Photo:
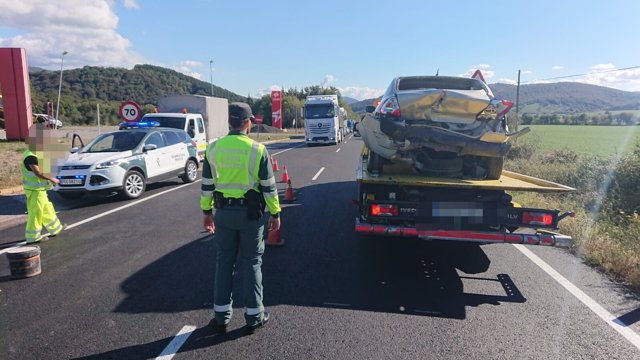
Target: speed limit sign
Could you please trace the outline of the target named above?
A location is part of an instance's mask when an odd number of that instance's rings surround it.
[[[124,101],[120,106],[119,111],[119,115],[124,121],[129,122],[135,122],[140,119],[142,115],[140,106],[136,102],[130,101]]]

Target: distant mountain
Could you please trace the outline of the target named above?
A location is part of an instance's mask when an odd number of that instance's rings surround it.
[[[565,114],[600,111],[640,110],[640,92],[630,92],[599,86],[573,82],[561,82],[546,84],[529,84],[520,86],[520,113],[548,113]],[[489,86],[497,98],[516,101],[516,86],[496,83]],[[367,99],[351,104],[353,111],[363,113],[367,105],[373,105],[374,99]]]
[[[340,97],[348,104],[351,104],[359,101],[359,100],[352,98],[344,96]]]
[[[119,121],[117,111],[121,102],[125,100],[135,101],[143,107],[145,112],[153,110],[158,98],[163,95],[182,94],[211,95],[211,84],[166,68],[149,65],[136,65],[133,69],[97,67],[86,66],[78,69],[65,70],[63,74],[60,109],[60,113],[64,115],[64,119],[74,124],[87,124],[95,122],[96,103],[100,103],[101,109],[101,117],[104,123],[115,123]],[[38,69],[30,69],[30,80],[32,88],[32,103],[34,112],[44,112],[44,105],[46,101],[56,101],[58,92],[60,71],[53,71]],[[214,85],[213,92],[216,97],[226,98],[230,101],[247,101],[245,97]]]

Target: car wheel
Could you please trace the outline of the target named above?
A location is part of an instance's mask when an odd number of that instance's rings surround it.
[[[57,192],[58,195],[62,198],[68,200],[73,200],[82,198],[85,194],[82,192]]]
[[[194,160],[190,159],[186,162],[185,169],[185,173],[182,177],[183,182],[187,183],[191,183],[195,181],[197,179],[197,175],[198,167]]]
[[[122,194],[129,199],[134,199],[140,197],[144,191],[146,186],[144,176],[139,172],[134,170],[130,170],[125,176],[123,182]]]
[[[500,178],[503,168],[503,157],[488,157],[486,163],[486,180],[497,180]]]

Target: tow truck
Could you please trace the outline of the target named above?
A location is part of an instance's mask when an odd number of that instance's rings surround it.
[[[410,165],[401,163],[385,164],[383,173],[370,173],[366,168],[370,159],[369,150],[365,145],[362,150],[356,175],[358,190],[358,213],[355,223],[355,231],[359,234],[381,236],[416,237],[427,240],[447,240],[482,243],[504,243],[569,247],[572,241],[571,237],[556,232],[560,220],[576,214],[571,211],[562,213],[558,210],[526,208],[512,201],[512,197],[506,191],[521,191],[541,193],[565,193],[575,191],[574,188],[537,178],[504,170],[498,180],[479,180],[459,178],[434,178],[414,173]]]

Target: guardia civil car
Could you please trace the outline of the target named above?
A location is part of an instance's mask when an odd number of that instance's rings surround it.
[[[125,198],[133,199],[141,196],[148,183],[180,177],[185,184],[196,181],[198,168],[197,148],[185,130],[155,127],[153,123],[139,123],[135,127],[102,134],[82,148],[72,148],[72,153],[59,169],[57,177],[59,181],[54,190],[64,198],[78,198],[87,193],[119,191]]]

